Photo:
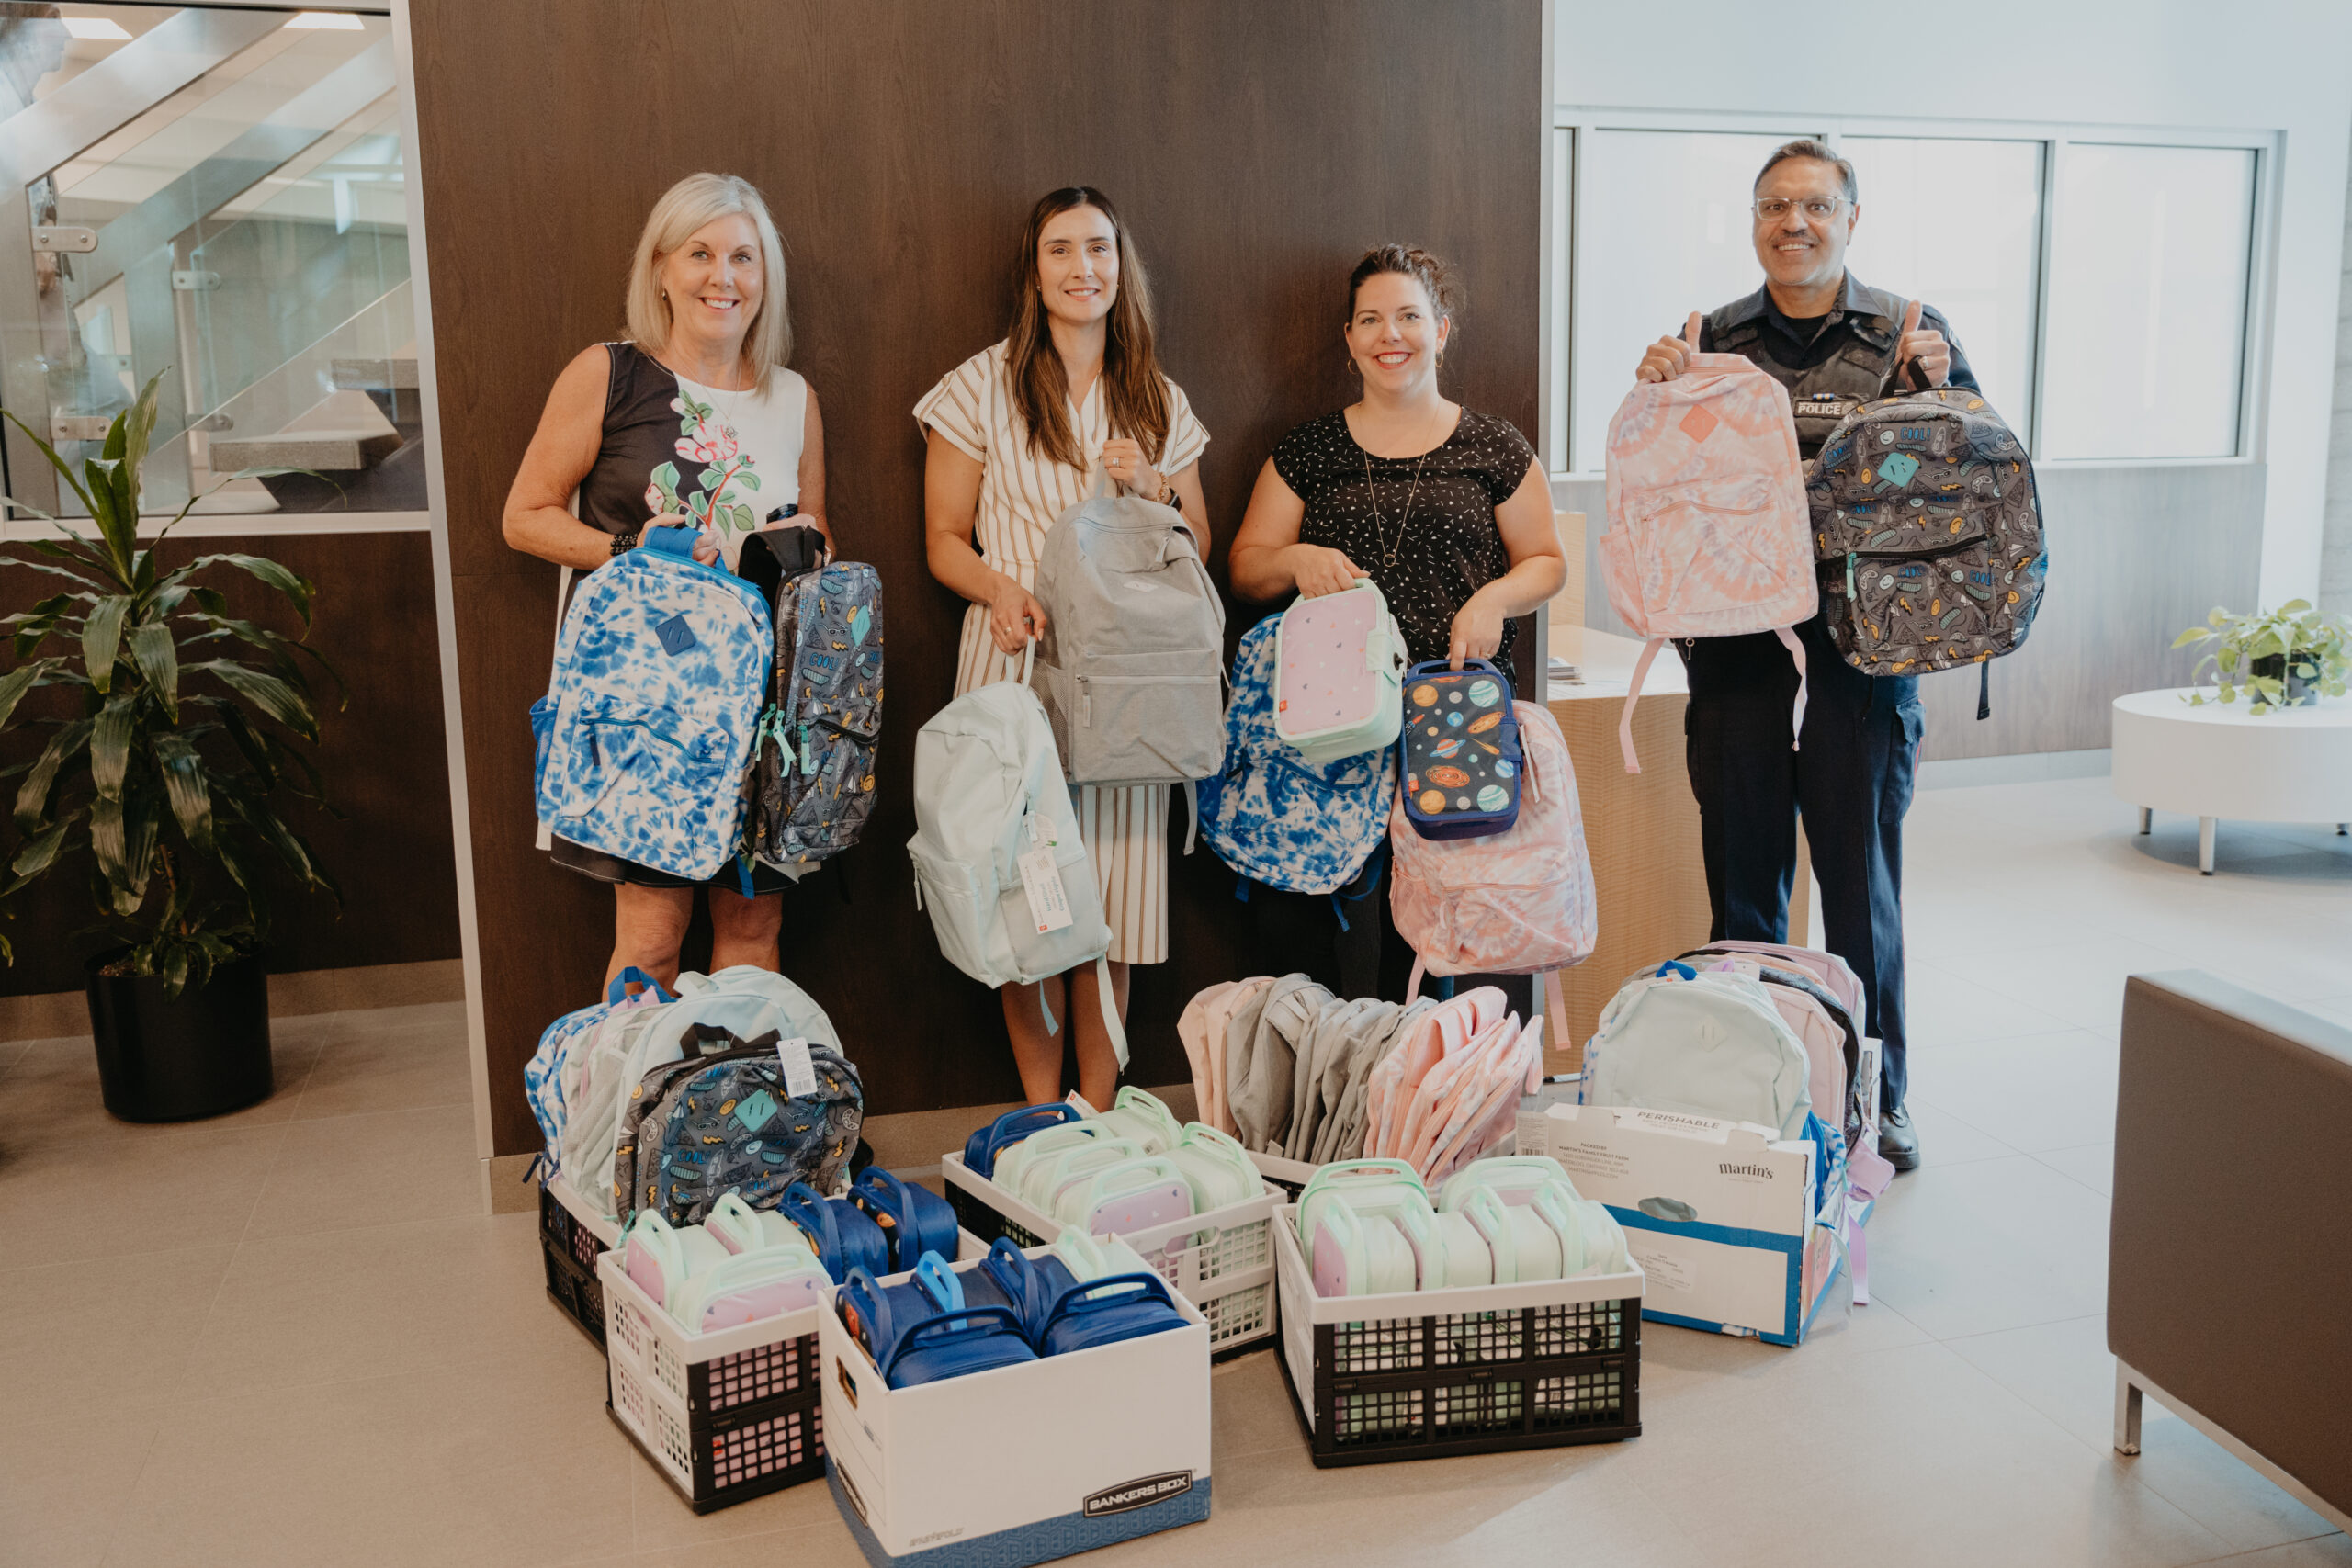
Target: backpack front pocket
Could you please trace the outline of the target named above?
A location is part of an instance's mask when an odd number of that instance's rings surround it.
[[[674,710],[605,697],[582,704],[551,750],[548,766],[556,771],[553,827],[569,839],[677,874],[707,876],[730,853],[741,806],[741,781],[733,765],[738,741],[724,726]]]
[[[1202,779],[1217,770],[1223,755],[1222,704],[1216,649],[1202,649],[1182,654],[1122,656],[1091,660],[1086,671],[1069,675],[1068,712],[1069,778],[1076,784],[1144,784]]]
[[[1665,496],[1632,533],[1633,564],[1644,604],[1657,615],[1709,615],[1769,604],[1788,592],[1788,576],[1768,552],[1758,530],[1776,507],[1770,493],[1753,482],[1736,481],[1686,485]]]
[[[1995,614],[2005,607],[2006,596],[1998,581],[1985,536],[1979,531],[1960,539],[1907,549],[1857,552],[1848,556],[1845,585],[1857,647],[1877,654],[1889,673],[1902,673],[1901,665],[1941,661],[1943,656],[1969,658],[1994,629]]]
[[[929,914],[944,956],[967,975],[988,984],[996,983],[988,955],[988,924],[998,919],[994,886],[982,890],[970,865],[929,853],[918,841],[909,845],[920,902]]]

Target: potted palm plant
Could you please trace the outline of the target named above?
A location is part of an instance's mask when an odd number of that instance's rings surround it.
[[[85,863],[107,942],[84,965],[105,1106],[125,1121],[174,1121],[220,1113],[267,1097],[273,1088],[266,980],[257,952],[266,931],[271,875],[285,873],[299,888],[340,892],[273,803],[282,790],[322,803],[316,769],[300,743],[318,739],[314,696],[299,654],[334,672],[304,643],[232,614],[225,596],[207,581],[223,570],[249,574],[293,606],[307,636],[315,586],[274,560],[244,554],[208,554],[168,567],[157,548],[198,498],[191,499],[145,548],[138,537],[141,472],[153,426],[159,374],[111,424],[100,456],[76,469],[12,414],[87,510],[95,536],[13,500],[9,504],[54,525],[59,536],[28,542],[40,559],[0,558],[61,581],[62,591],[0,620],[12,643],[13,667],[0,678],[0,738],[30,737],[1,776],[17,780],[3,905],[68,863]]]
[[[2322,696],[2342,696],[2346,690],[2347,645],[2352,643],[2352,628],[2343,616],[2319,613],[2306,600],[2295,599],[2267,614],[2233,614],[2217,607],[2203,624],[2183,630],[2172,647],[2211,644],[2192,672],[2192,685],[2210,663],[2215,677],[2213,701],[2233,704],[2243,691],[2255,716],[2316,702]],[[2201,705],[2208,698],[2197,690],[2187,698],[2191,705]]]

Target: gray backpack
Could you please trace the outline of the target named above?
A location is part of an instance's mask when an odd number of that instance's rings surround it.
[[[1807,485],[1826,626],[1846,662],[1871,675],[1917,674],[1975,663],[1980,668],[1979,719],[1989,716],[1989,661],[2023,645],[2038,608],[2046,575],[2047,557],[2032,467],[2020,443],[1978,392],[1956,387],[1885,396],[1855,408],[1830,434],[1812,468]]]
[[[1189,783],[1215,773],[1223,759],[1224,611],[1189,525],[1171,508],[1133,497],[1097,496],[1065,511],[1044,538],[1035,589],[1049,622],[1038,647],[1037,683],[1068,779],[1073,784],[1114,785]]]

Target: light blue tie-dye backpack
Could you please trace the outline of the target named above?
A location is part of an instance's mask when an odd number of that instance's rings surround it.
[[[743,782],[766,692],[774,645],[768,605],[758,590],[723,569],[694,561],[689,529],[649,529],[641,546],[590,572],[575,592],[560,634],[549,691],[530,714],[537,748],[536,805],[541,823],[569,841],[673,874],[703,881],[718,873],[738,847],[744,807]]]
[[[1220,860],[1244,877],[1286,891],[1331,894],[1351,882],[1384,842],[1397,775],[1395,746],[1317,765],[1309,764],[1277,732],[1275,722],[1276,637],[1282,616],[1268,616],[1244,635],[1233,666],[1232,694],[1226,715],[1224,765],[1196,786],[1201,831]]]

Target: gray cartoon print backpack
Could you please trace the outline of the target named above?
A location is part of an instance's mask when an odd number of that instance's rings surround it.
[[[1826,440],[1806,484],[1826,623],[1836,646],[1849,665],[1871,675],[1917,674],[1975,663],[1980,669],[1979,719],[1989,716],[1989,660],[2020,648],[2029,634],[2044,586],[2048,558],[2032,467],[2021,444],[1977,390],[1932,387],[1883,397],[1854,408]]]
[[[867,563],[829,561],[815,529],[781,530],[817,540],[816,553],[801,570],[783,571],[773,591],[775,645],[769,703],[761,715],[751,774],[743,855],[781,870],[822,861],[854,844],[873,809],[884,675],[883,604],[878,572]]]

